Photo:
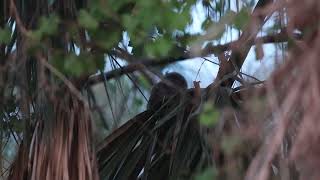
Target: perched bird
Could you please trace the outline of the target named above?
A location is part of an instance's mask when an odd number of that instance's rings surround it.
[[[176,72],[173,72],[165,74],[164,78],[152,88],[150,97],[147,105],[147,109],[154,111],[158,110],[172,98],[172,102],[174,103],[179,101],[179,94],[187,90],[187,83],[184,77],[180,74]]]

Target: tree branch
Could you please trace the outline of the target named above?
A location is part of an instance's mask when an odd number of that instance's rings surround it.
[[[122,75],[135,72],[136,71],[145,69],[148,67],[156,66],[160,66],[181,61],[190,60],[191,58],[195,58],[200,57],[192,55],[189,53],[185,53],[179,57],[167,57],[159,59],[146,58],[139,60],[131,54],[125,51],[117,50],[112,52],[116,56],[120,58],[125,59],[129,62],[135,62],[121,68],[110,71],[105,73],[106,81]],[[234,44],[238,43],[239,40],[221,45],[207,45],[203,50],[201,54],[201,58],[202,57],[208,56],[212,54],[218,54],[225,51],[230,49]],[[256,39],[256,41],[262,42],[266,44],[267,43],[275,43],[286,42],[290,38],[286,32],[282,32],[277,34],[264,36]],[[99,74],[94,76],[90,77],[88,81],[88,85],[93,85],[100,82],[104,80]],[[301,37],[298,33],[294,38],[300,39]],[[254,44],[253,38],[249,43]]]
[[[225,75],[229,74],[237,70],[241,69],[242,66],[248,54],[250,49],[256,40],[258,41],[256,37],[260,29],[265,22],[266,19],[271,16],[272,12],[266,12],[262,13],[261,10],[266,7],[269,6],[273,5],[271,0],[259,0],[256,6],[253,11],[252,15],[252,19],[248,24],[246,28],[241,35],[238,41],[231,47],[232,53],[230,58],[229,61],[225,61],[221,62],[223,63],[219,70],[217,75],[216,80],[222,79]],[[234,81],[234,79],[230,78],[225,81],[224,81],[222,85],[224,86],[231,87]],[[208,90],[215,86],[212,84],[208,86]]]

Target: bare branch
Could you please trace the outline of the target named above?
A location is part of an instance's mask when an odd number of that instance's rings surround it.
[[[146,58],[139,60],[131,54],[125,51],[116,50],[112,52],[118,57],[129,61],[127,62],[135,62],[121,68],[110,71],[105,73],[106,81],[122,75],[135,72],[136,71],[145,69],[148,67],[165,65],[181,61],[190,60],[193,58],[197,58],[199,56],[194,56],[188,53],[183,54],[179,57],[167,57],[159,59]],[[231,48],[234,44],[238,42],[238,40],[232,42],[221,45],[209,45],[205,47],[200,57],[208,56],[212,54],[216,54],[227,50]],[[269,35],[258,38],[256,40],[265,43],[274,43],[287,42],[290,37],[284,32],[273,35]],[[88,84],[91,85],[101,82],[104,80],[100,75],[96,75],[89,78]],[[297,33],[294,38],[302,38]],[[256,41],[251,40],[252,45]],[[198,59],[193,59],[196,60]]]
[[[252,20],[247,24],[246,28],[241,35],[238,41],[237,41],[233,44],[230,50],[232,50],[232,53],[229,61],[221,62],[224,63],[220,68],[216,77],[218,80],[223,78],[226,74],[229,74],[233,72],[237,69],[241,69],[242,66],[248,54],[250,49],[256,40],[257,39],[256,37],[259,31],[262,26],[266,21],[265,20],[273,13],[271,12],[267,12],[261,13],[260,10],[272,4],[272,0],[259,0],[251,16],[252,16]],[[231,78],[226,80],[223,84],[225,86],[231,87],[234,81],[235,80]],[[209,89],[214,85],[210,85]],[[258,41],[262,42],[264,41],[260,40]]]

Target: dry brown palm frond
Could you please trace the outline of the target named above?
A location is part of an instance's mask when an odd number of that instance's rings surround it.
[[[319,28],[317,24],[320,17],[320,1],[310,0],[303,2],[296,0],[292,0],[287,4],[289,7],[289,30],[297,29],[302,31],[304,37],[302,41],[295,42],[295,46],[290,49],[286,62],[276,71],[267,83],[268,87],[268,106],[272,108],[268,111],[274,115],[270,120],[275,125],[267,135],[265,142],[253,161],[247,175],[247,179],[255,179],[262,180],[269,179],[271,169],[269,164],[276,160],[276,156],[281,155],[277,162],[283,162],[289,171],[292,178],[298,178],[291,170],[291,164],[296,166],[301,179],[319,179],[320,175],[318,168],[320,164],[319,157],[320,148],[319,143],[319,139],[320,135],[318,118],[320,113],[320,88],[319,84],[320,80],[320,64],[319,59],[320,55],[319,51],[320,43]],[[284,151],[284,145],[287,140],[290,144]]]
[[[91,139],[92,139],[91,134],[91,120],[89,112],[86,106],[76,97],[68,91],[62,92],[55,92],[56,98],[53,100],[49,100],[50,107],[44,112],[36,118],[36,125],[34,128],[32,139],[30,144],[26,146],[22,144],[18,153],[18,157],[15,162],[10,174],[9,179],[60,179],[69,180],[73,179],[86,180],[94,180],[98,179],[97,169],[95,157],[95,151]],[[21,170],[25,168],[25,172]]]

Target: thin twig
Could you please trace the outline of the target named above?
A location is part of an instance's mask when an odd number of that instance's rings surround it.
[[[260,80],[253,76],[246,73],[240,71],[239,73],[253,79],[257,81],[258,82],[262,83],[263,81]],[[220,66],[220,64],[211,60],[207,58],[204,57],[202,58],[209,62],[216,65]]]
[[[128,74],[126,74],[129,79],[130,79],[133,84],[138,90],[142,96],[143,96],[146,101],[149,99],[146,97],[141,89],[131,76]],[[117,62],[115,57],[114,56],[110,56],[114,62],[118,65],[120,69],[123,69],[123,67]]]

